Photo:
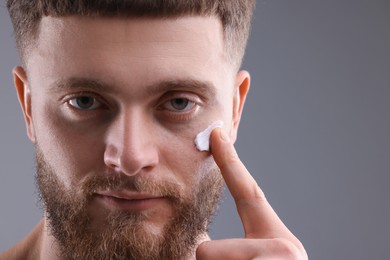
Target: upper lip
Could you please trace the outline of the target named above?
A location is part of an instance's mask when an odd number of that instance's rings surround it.
[[[97,194],[103,196],[107,196],[121,199],[132,200],[140,200],[149,199],[162,198],[163,196],[151,194],[149,193],[136,192],[130,191],[123,190],[119,191],[101,191],[97,192]]]

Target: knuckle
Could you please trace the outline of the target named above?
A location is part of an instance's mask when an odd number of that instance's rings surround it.
[[[260,206],[267,202],[266,196],[265,195],[261,188],[255,183],[253,185],[249,187],[246,191],[242,193],[242,195],[239,199],[235,200],[236,204],[239,204],[246,207],[250,207],[255,208]]]
[[[237,154],[237,153],[229,151],[225,151],[227,152],[223,155],[223,160],[219,166],[220,167],[222,171],[227,170],[233,166],[231,165],[236,165],[240,164],[240,160]]]
[[[228,164],[236,164],[240,162],[240,160],[237,153],[234,151],[228,151],[225,155],[225,162]]]
[[[257,200],[261,202],[266,201],[267,201],[266,197],[263,191],[257,184],[257,182],[253,187],[253,192],[254,196]]]
[[[295,244],[290,241],[286,239],[274,239],[273,248],[275,250],[275,254],[281,257],[281,259],[296,260],[302,260],[306,258],[301,254],[301,253],[299,249],[295,246]]]

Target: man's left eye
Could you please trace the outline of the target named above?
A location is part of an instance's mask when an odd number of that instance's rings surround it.
[[[83,95],[84,96],[79,96],[75,98],[73,98],[68,101],[70,105],[77,109],[84,110],[89,110],[96,109],[102,106],[102,102],[101,102],[94,97],[93,96]]]
[[[176,99],[172,99],[167,102],[163,104],[163,108],[164,108],[170,111],[179,112],[191,110],[196,104],[195,102],[190,100],[186,98],[174,98]]]

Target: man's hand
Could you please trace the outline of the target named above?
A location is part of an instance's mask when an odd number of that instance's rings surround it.
[[[231,239],[208,241],[201,243],[197,249],[196,258],[200,260],[207,259],[225,259],[223,260],[236,259],[309,259],[303,246],[300,242],[288,229],[279,218],[266,199],[263,192],[241,161],[238,156],[233,145],[229,140],[226,134],[219,128],[216,128],[211,135],[211,151],[225,181],[235,201],[238,213],[241,219],[245,233],[245,238],[239,239]]]

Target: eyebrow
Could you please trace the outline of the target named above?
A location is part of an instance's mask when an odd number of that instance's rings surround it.
[[[50,91],[61,91],[65,90],[78,89],[80,88],[92,90],[106,92],[112,92],[112,87],[109,86],[109,84],[104,83],[98,80],[86,78],[73,77],[65,79],[61,79],[56,81],[50,85]]]
[[[213,82],[187,78],[182,79],[165,80],[145,87],[146,91],[146,95],[154,95],[171,91],[179,91],[181,90],[195,92],[201,95],[206,99],[214,99],[216,95],[216,86],[212,83]],[[51,84],[49,89],[52,91],[59,91],[75,89],[82,89],[94,91],[99,92],[104,92],[111,93],[116,91],[113,85],[94,79],[75,77],[66,79],[61,79]]]

